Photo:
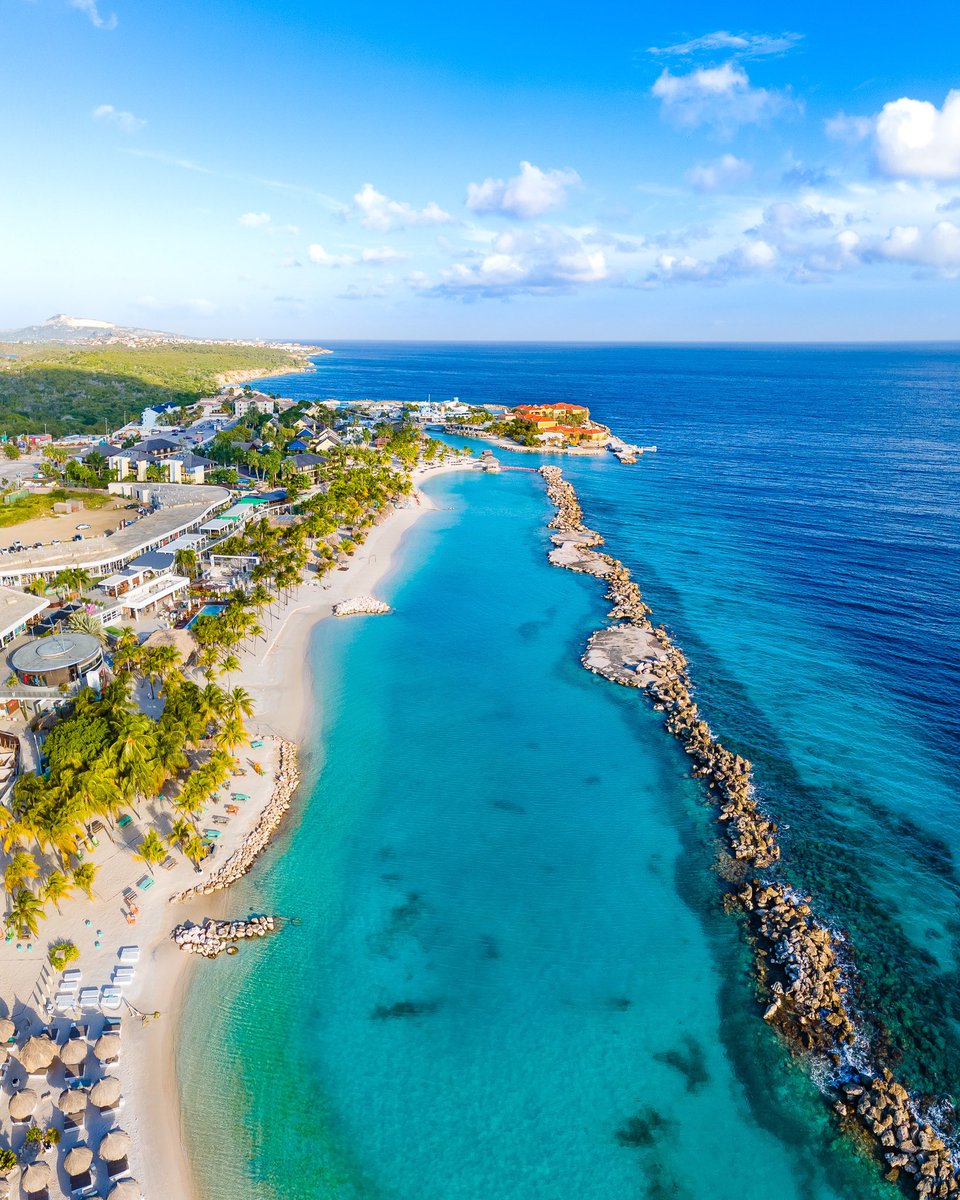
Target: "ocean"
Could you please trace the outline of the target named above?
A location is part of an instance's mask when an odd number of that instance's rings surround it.
[[[717,829],[682,752],[641,696],[586,673],[577,661],[587,634],[603,622],[602,585],[547,565],[549,507],[539,477],[527,472],[442,477],[426,484],[439,509],[417,524],[381,593],[394,615],[318,626],[310,656],[318,695],[298,818],[235,896],[235,906],[299,917],[279,938],[196,971],[178,1059],[185,1120],[194,1144],[219,1148],[199,1169],[206,1200],[447,1200],[672,1197],[718,1200],[867,1200],[897,1193],[839,1132],[814,1083],[762,1021],[741,929],[723,910],[714,866]],[[843,933],[863,985],[854,1000],[873,1036],[894,1046],[901,1076],[920,1091],[955,1097],[960,1087],[960,1001],[957,844],[960,791],[955,749],[960,728],[960,348],[955,346],[823,347],[353,345],[318,360],[316,373],[274,381],[284,396],[581,402],[628,440],[659,447],[630,467],[611,458],[556,459],[578,490],[588,524],[600,530],[688,656],[699,706],[724,744],[753,760],[755,783],[782,830],[783,876],[811,896],[817,912]],[[529,468],[539,457],[497,452],[503,461]]]

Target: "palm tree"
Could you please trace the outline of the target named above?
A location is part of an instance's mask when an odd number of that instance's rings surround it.
[[[89,862],[85,862],[78,865],[73,872],[73,884],[82,891],[89,899],[93,900],[93,883],[99,869],[97,865]]]
[[[238,657],[232,653],[227,653],[222,659],[219,664],[221,673],[229,676],[235,671],[239,670],[241,665]]]
[[[196,872],[200,871],[199,863],[206,857],[209,851],[209,847],[205,840],[198,834],[194,834],[184,845],[184,852],[186,856],[194,865]]]
[[[20,890],[39,875],[39,867],[32,855],[25,850],[18,850],[13,855],[4,872],[4,882],[5,890],[10,893]]]
[[[72,878],[59,871],[55,871],[48,875],[41,888],[41,895],[44,901],[52,901],[60,913],[60,902],[71,895],[74,887]]]
[[[108,635],[100,617],[94,614],[79,610],[71,614],[67,622],[67,628],[72,631],[81,632],[94,637],[103,645],[108,641]]]
[[[189,549],[182,549],[177,551],[174,556],[174,570],[178,575],[185,576],[191,579],[196,579],[198,574],[198,564],[196,551]]]
[[[172,824],[170,832],[167,836],[167,840],[170,845],[177,845],[182,849],[187,843],[197,832],[192,823],[184,817],[178,817]]]
[[[226,693],[223,710],[225,716],[238,720],[252,717],[254,712],[254,702],[249,692],[242,687],[236,686]]]
[[[143,838],[138,849],[134,854],[134,857],[143,861],[148,865],[151,875],[153,874],[153,866],[163,861],[167,854],[167,850],[162,840],[156,830],[151,829]]]
[[[29,936],[36,936],[38,932],[38,921],[47,917],[46,913],[42,902],[33,891],[27,888],[22,888],[15,895],[6,919],[8,926],[13,927],[21,938]]]
[[[230,751],[243,744],[249,739],[241,719],[230,716],[223,721],[215,738],[217,747],[224,750]]]

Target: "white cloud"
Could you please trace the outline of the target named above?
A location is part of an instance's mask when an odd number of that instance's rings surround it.
[[[697,191],[704,192],[717,191],[743,181],[752,175],[752,165],[730,154],[725,154],[709,163],[697,164],[686,173],[686,179]]]
[[[951,221],[943,220],[924,232],[917,226],[896,226],[878,248],[878,253],[884,258],[932,268],[951,278],[960,275],[960,228]]]
[[[238,219],[238,223],[243,226],[252,228],[261,227],[267,227],[271,225],[271,218],[269,214],[265,212],[248,212],[241,215]]]
[[[360,214],[361,223],[367,228],[384,232],[410,227],[449,223],[454,219],[431,200],[423,209],[417,210],[408,203],[394,200],[379,192],[369,182],[354,197],[355,205]]]
[[[677,256],[667,253],[658,256],[655,270],[648,279],[647,283],[666,282],[707,282],[718,283],[741,277],[768,273],[778,262],[777,250],[763,239],[751,239],[741,243],[731,251],[713,260],[703,260],[691,255]]]
[[[440,283],[432,286],[422,277],[412,283],[416,288],[437,295],[453,296],[466,299],[482,297],[505,297],[522,294],[551,294],[567,291],[574,287],[599,283],[607,279],[610,273],[605,251],[573,232],[543,225],[535,230],[509,230],[499,234],[487,252],[475,252],[443,271]]]
[[[120,128],[123,132],[131,134],[137,132],[147,124],[146,120],[138,117],[128,111],[120,110],[109,104],[103,104],[94,109],[92,115],[94,119],[111,123]]]
[[[787,33],[779,35],[747,34],[733,34],[727,31],[717,31],[687,41],[663,47],[648,47],[650,54],[688,57],[699,53],[720,50],[737,57],[748,58],[782,54],[790,50],[801,40],[803,35],[796,33]]]
[[[824,128],[827,136],[834,140],[853,144],[865,140],[873,132],[874,124],[873,120],[869,117],[849,115],[842,111],[824,122]]]
[[[114,13],[105,18],[100,14],[96,0],[68,0],[69,6],[86,14],[95,27],[106,30],[114,30],[117,25],[117,18]]]
[[[308,255],[311,262],[317,265],[333,268],[339,268],[355,264],[356,260],[353,256],[342,254],[331,254],[320,244],[314,243],[309,246]]]
[[[941,110],[929,102],[904,97],[886,104],[875,119],[875,146],[878,166],[885,174],[901,178],[951,179],[960,177],[960,89],[948,93]]]
[[[698,68],[684,75],[675,75],[665,68],[652,87],[652,95],[660,101],[662,116],[682,128],[692,128],[704,125],[729,133],[741,125],[758,124],[796,104],[787,93],[752,86],[746,72],[735,62],[729,61],[717,67]]]
[[[527,220],[541,215],[546,211],[562,206],[566,200],[567,189],[581,182],[579,174],[571,168],[542,170],[527,161],[521,161],[519,174],[507,180],[488,178],[482,183],[469,183],[466,202],[467,209],[479,213],[500,213]]]
[[[372,265],[388,265],[402,261],[405,256],[390,246],[363,249],[361,256],[361,262]]]

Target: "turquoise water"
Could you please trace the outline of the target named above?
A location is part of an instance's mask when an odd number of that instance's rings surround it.
[[[722,914],[712,874],[714,830],[678,749],[643,703],[581,670],[577,651],[602,610],[597,585],[546,565],[545,497],[536,475],[508,473],[434,480],[427,488],[442,507],[411,533],[400,569],[381,591],[397,610],[390,619],[326,624],[317,631],[312,657],[322,704],[315,741],[326,757],[297,829],[249,882],[236,903],[300,916],[303,924],[241,958],[203,965],[196,977],[181,1055],[186,1118],[208,1140],[238,1148],[206,1181],[208,1197],[389,1198],[696,1196],[708,1185],[711,1200],[869,1197],[878,1184],[831,1129],[812,1084],[792,1066],[751,1007],[749,967],[734,923]]]
[[[318,707],[300,819],[234,898],[236,906],[299,914],[304,922],[267,945],[198,970],[180,1054],[186,1118],[225,1152],[206,1197],[388,1200],[667,1197],[844,1200],[898,1195],[841,1140],[812,1083],[785,1055],[760,1018],[736,921],[722,914],[713,866],[716,831],[678,749],[640,698],[583,672],[578,652],[605,610],[598,585],[545,564],[547,504],[535,475],[509,473],[432,481],[440,507],[410,534],[399,569],[380,590],[398,609],[389,619],[325,624],[312,646]],[[563,461],[594,524],[688,653],[700,704],[723,742],[754,760],[756,784],[783,831],[783,876],[813,896],[816,909],[845,934],[862,983],[855,998],[867,1027],[888,1044],[900,1075],[919,1090],[960,1097],[960,890],[955,855],[960,829],[960,354],[956,347],[796,348],[341,346],[311,375],[278,381],[286,395],[460,396],[468,401],[581,400],[630,439],[660,447],[631,469],[607,459]]]
[[[202,607],[187,623],[186,628],[189,630],[200,616],[215,616],[220,614],[224,609],[224,605],[208,604]]]

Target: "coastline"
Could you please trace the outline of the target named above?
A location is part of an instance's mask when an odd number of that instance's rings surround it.
[[[284,714],[280,720],[255,719],[250,726],[293,741],[301,751],[301,784],[294,796],[290,820],[297,822],[296,801],[315,782],[312,771],[303,769],[303,749],[316,719],[316,694],[308,649],[318,623],[333,616],[332,605],[356,593],[372,591],[396,566],[406,533],[435,506],[415,485],[428,477],[475,468],[472,461],[422,468],[414,472],[415,491],[411,494],[409,507],[395,509],[369,531],[367,539],[352,558],[347,571],[333,573],[328,587],[312,583],[303,586],[298,596],[270,622],[265,646],[245,663],[237,681],[253,695],[258,714]],[[201,964],[197,956],[180,952],[166,933],[157,952],[157,973],[163,977],[167,1019],[153,1025],[160,1035],[142,1039],[130,1089],[130,1108],[149,1131],[149,1161],[144,1160],[142,1181],[149,1194],[175,1196],[180,1200],[204,1200],[193,1169],[191,1150],[184,1124],[177,1072],[178,1033],[193,972]],[[167,910],[168,924],[229,917],[231,892],[229,887],[213,894],[182,901]],[[133,1136],[133,1121],[127,1117],[127,1127]]]

